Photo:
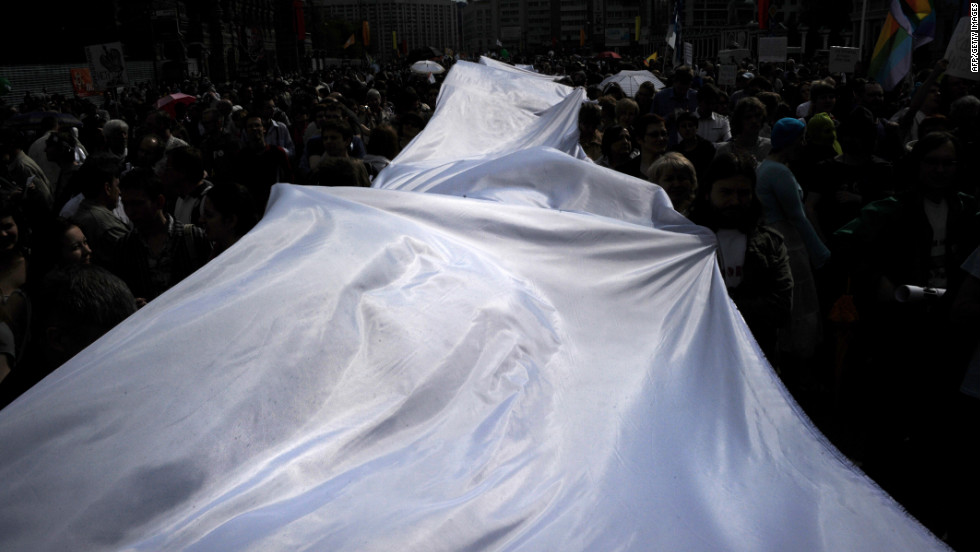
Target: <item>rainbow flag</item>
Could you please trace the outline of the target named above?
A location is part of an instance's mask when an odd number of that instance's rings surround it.
[[[936,18],[932,0],[892,0],[889,11],[873,52],[869,72],[886,90],[891,90],[907,75],[911,67],[911,59],[913,50],[931,41],[934,37]]]

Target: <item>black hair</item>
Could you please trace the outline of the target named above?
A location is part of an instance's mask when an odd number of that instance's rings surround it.
[[[224,216],[234,215],[236,219],[235,234],[242,237],[257,224],[258,218],[254,200],[246,187],[238,183],[216,183],[209,191],[207,196],[216,212]]]
[[[135,168],[124,175],[120,183],[120,188],[124,190],[130,190],[142,192],[152,199],[164,194],[164,189],[163,184],[160,178],[152,169],[146,168]]]
[[[111,183],[113,179],[119,176],[123,167],[120,158],[109,153],[97,153],[86,158],[82,165],[72,177],[71,187],[83,193],[86,199],[92,200],[98,197],[104,190],[106,184]]]

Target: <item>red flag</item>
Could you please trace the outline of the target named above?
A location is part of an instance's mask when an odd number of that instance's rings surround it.
[[[770,0],[758,0],[758,18],[759,26],[760,30],[768,29],[768,25],[770,5]]]
[[[352,33],[345,43],[344,42],[343,48],[345,49],[351,46],[355,43],[355,35]]]
[[[370,46],[370,26],[368,21],[362,21],[362,42],[364,46]]]
[[[301,40],[305,40],[306,36],[305,24],[305,20],[302,0],[294,0],[293,5],[294,11],[295,27],[298,39]]]

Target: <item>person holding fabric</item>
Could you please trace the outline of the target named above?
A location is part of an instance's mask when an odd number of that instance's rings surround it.
[[[258,216],[254,201],[247,188],[237,183],[219,183],[213,187],[205,197],[201,222],[207,237],[212,243],[213,247],[212,254],[212,259],[235,243],[257,224]]]
[[[781,361],[788,387],[800,386],[796,390],[808,387],[813,381],[813,375],[808,366],[812,360],[821,335],[821,324],[818,295],[811,267],[819,269],[830,259],[831,252],[820,240],[804,212],[802,189],[787,165],[799,155],[805,129],[804,123],[798,119],[783,118],[774,125],[772,151],[757,169],[757,193],[763,209],[765,221],[783,235],[789,255],[794,283],[793,292],[793,312],[790,324],[780,335],[779,346]]]
[[[618,171],[646,180],[649,169],[656,160],[666,152],[668,145],[668,132],[665,121],[662,117],[652,114],[645,114],[635,120],[632,129],[632,135],[639,149],[640,155],[634,157],[625,163],[617,167]]]
[[[714,159],[706,173],[706,181],[700,188],[698,201],[691,216],[693,222],[707,227],[716,233],[718,240],[718,262],[729,293],[763,351],[771,362],[775,362],[777,330],[789,323],[794,285],[789,256],[782,236],[772,228],[762,224],[761,208],[753,191],[756,183],[755,161],[751,156],[726,154]]]
[[[668,195],[675,210],[683,215],[688,216],[696,195],[698,178],[695,167],[686,157],[676,152],[671,152],[662,156],[650,166],[650,181],[661,186]]]
[[[596,162],[598,165],[610,168],[615,168],[626,163],[632,159],[635,155],[629,130],[618,125],[614,125],[606,129],[602,135],[601,151],[602,155]]]

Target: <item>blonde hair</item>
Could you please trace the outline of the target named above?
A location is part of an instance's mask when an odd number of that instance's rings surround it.
[[[682,197],[678,193],[679,187],[667,190],[676,211],[686,215],[695,200],[698,187],[695,167],[686,157],[677,152],[669,152],[658,158],[648,169],[649,180],[659,185],[662,178],[668,173],[673,173],[682,177],[687,177],[691,182],[691,187]]]

